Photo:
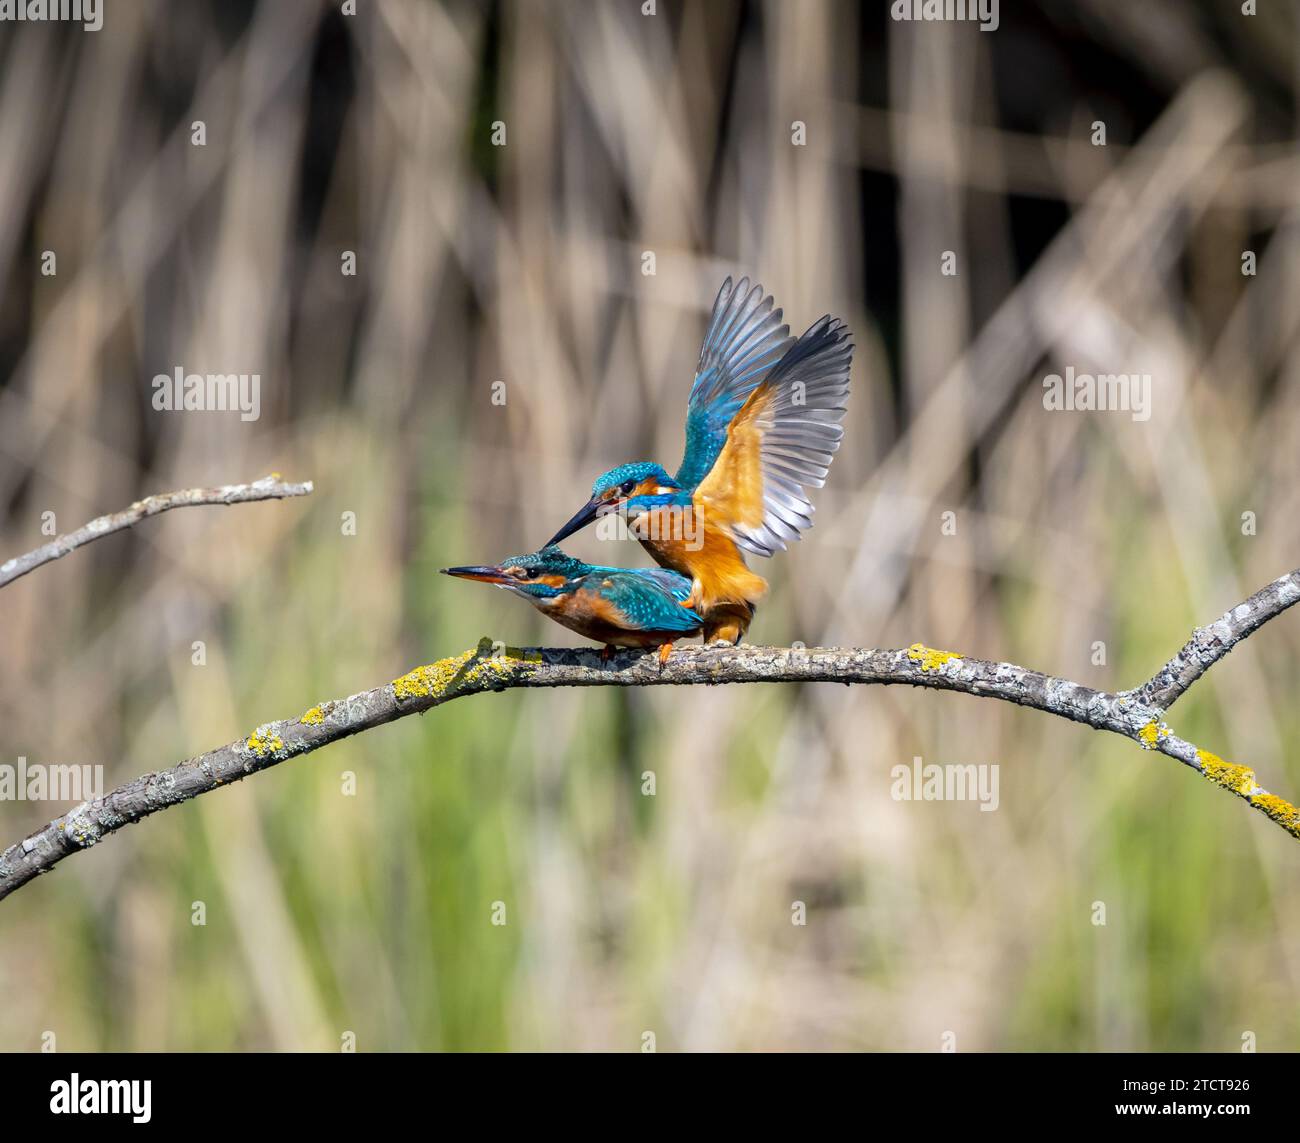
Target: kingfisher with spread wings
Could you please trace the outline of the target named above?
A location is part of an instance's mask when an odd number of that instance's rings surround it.
[[[693,586],[686,606],[703,618],[704,642],[738,643],[745,634],[768,584],[746,566],[744,553],[770,557],[811,526],[814,511],[807,490],[822,486],[842,437],[853,345],[846,324],[827,314],[794,340],[771,296],[745,278],[734,284],[728,277],[715,300],[688,403],[685,456],[674,478],[655,462],[623,463],[596,479],[590,499],[548,543],[555,544],[606,513],[621,513],[632,533],[659,564],[689,577]]]

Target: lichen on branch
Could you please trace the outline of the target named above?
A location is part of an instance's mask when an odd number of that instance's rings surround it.
[[[606,660],[596,650],[514,649],[484,638],[477,647],[414,669],[374,689],[313,705],[298,717],[262,724],[228,744],[155,773],[147,773],[93,801],[83,803],[0,853],[0,899],[81,849],[90,848],[125,825],[351,735],[475,694],[517,688],[739,684],[757,682],[833,682],[843,684],[911,685],[1015,703],[1117,734],[1175,759],[1241,799],[1300,841],[1300,808],[1260,786],[1251,768],[1228,762],[1176,735],[1165,720],[1166,711],[1201,675],[1259,627],[1300,600],[1299,569],[1279,578],[1206,628],[1198,629],[1185,646],[1146,683],[1133,690],[1110,693],[1009,663],[985,661],[917,642],[904,649],[726,647],[678,647],[665,663],[653,652],[622,651]],[[312,484],[286,485],[273,476],[253,483],[155,496],[0,567],[0,586],[84,543],[171,507],[265,499],[309,494]]]

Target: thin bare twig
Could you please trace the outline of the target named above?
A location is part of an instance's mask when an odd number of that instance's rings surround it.
[[[175,491],[151,496],[134,503],[125,510],[96,518],[75,531],[58,537],[46,545],[0,564],[0,588],[43,565],[58,559],[85,544],[133,526],[141,520],[178,507],[232,504],[309,495],[313,490],[312,482],[290,483],[282,481],[276,473],[250,483]]]
[[[1195,630],[1190,640],[1152,679],[1134,692],[1139,701],[1167,710],[1212,665],[1227,654],[1234,646],[1268,621],[1300,600],[1300,570],[1280,577],[1225,614],[1215,623]]]
[[[1211,627],[1202,630],[1146,684],[1132,691],[1104,692],[1009,663],[983,661],[917,644],[896,650],[822,648],[708,647],[678,649],[662,668],[655,654],[619,653],[606,664],[595,650],[503,649],[484,639],[477,648],[420,668],[374,689],[314,706],[296,718],[264,724],[245,737],[159,772],[146,774],[54,820],[0,854],[0,899],[75,852],[91,847],[127,824],[351,735],[474,694],[518,688],[685,685],[760,682],[826,682],[918,686],[1001,699],[1121,735],[1179,761],[1251,804],[1300,841],[1300,808],[1260,787],[1249,767],[1230,763],[1175,735],[1163,720],[1165,711],[1195,679],[1239,642],[1300,598],[1299,569],[1252,596]]]

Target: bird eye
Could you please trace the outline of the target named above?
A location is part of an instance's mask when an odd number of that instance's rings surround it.
[[[630,479],[622,483],[621,490],[624,495],[630,494],[635,487],[637,482],[634,480]]]

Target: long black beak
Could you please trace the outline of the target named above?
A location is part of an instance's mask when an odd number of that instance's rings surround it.
[[[597,498],[592,498],[547,542],[546,547],[554,545],[581,529],[597,518],[605,503]]]
[[[500,584],[512,582],[509,577],[505,576],[500,568],[495,566],[463,566],[441,569],[442,573],[450,576],[494,584]]]

